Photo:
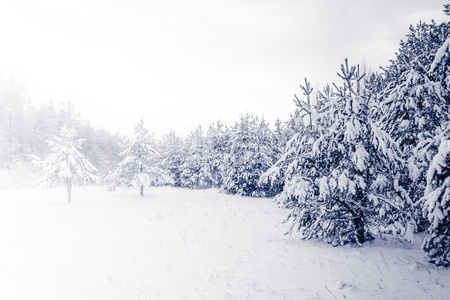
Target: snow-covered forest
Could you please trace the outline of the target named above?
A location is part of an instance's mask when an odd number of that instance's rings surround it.
[[[273,222],[283,222],[289,235],[336,246],[362,246],[377,240],[391,239],[406,244],[419,243],[430,266],[449,267],[450,261],[450,23],[420,23],[410,27],[389,64],[375,72],[344,58],[338,73],[340,81],[316,88],[305,78],[294,96],[291,118],[270,124],[262,117],[245,111],[233,124],[226,124],[218,120],[207,128],[197,127],[185,138],[172,131],[157,140],[143,118],[136,121],[134,135],[129,136],[94,127],[80,115],[72,104],[35,103],[27,95],[26,88],[13,79],[1,79],[0,86],[0,184],[1,189],[65,186],[69,203],[78,201],[71,193],[84,185],[102,185],[112,193],[125,187],[141,196],[154,187],[174,187],[186,189],[217,189],[221,193],[247,197],[249,203],[255,203],[256,198],[272,198],[274,207],[288,214],[275,213]],[[449,15],[450,4],[446,4],[445,11]]]
[[[93,127],[79,115],[70,103],[54,105],[51,101],[37,106],[27,97],[26,88],[13,80],[2,80],[0,85],[1,125],[0,173],[3,187],[59,184],[63,180],[70,191],[71,184],[104,184],[113,189],[118,186],[138,187],[142,196],[145,187],[166,185],[195,189],[218,188],[224,193],[256,197],[274,197],[279,206],[291,209],[287,222],[291,223],[291,231],[300,231],[303,238],[320,238],[337,245],[349,242],[363,243],[381,234],[389,234],[411,241],[414,233],[428,231],[432,236],[423,246],[433,263],[446,265],[450,264],[450,238],[448,234],[450,135],[449,109],[450,61],[449,23],[436,23],[412,25],[390,64],[377,72],[370,72],[344,59],[339,72],[341,81],[327,85],[320,90],[313,88],[306,78],[300,85],[300,94],[295,95],[293,111],[289,120],[277,120],[272,126],[262,118],[248,113],[243,114],[234,124],[214,123],[207,128],[197,127],[184,139],[172,131],[159,140],[155,139],[143,119],[137,122],[134,136],[129,137]]]

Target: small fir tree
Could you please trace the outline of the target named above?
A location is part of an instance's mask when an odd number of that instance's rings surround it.
[[[168,171],[173,185],[179,187],[182,185],[181,180],[182,166],[185,159],[184,144],[182,139],[172,131],[163,137],[160,143],[159,150],[160,148],[160,158],[159,158],[162,169]]]
[[[67,188],[68,200],[71,203],[71,192],[73,180],[80,183],[98,183],[99,181],[98,177],[94,174],[97,170],[84,156],[79,150],[83,141],[82,139],[75,139],[76,133],[74,128],[70,128],[65,125],[61,128],[59,137],[56,137],[54,141],[48,141],[52,153],[44,160],[44,171],[46,175],[46,178],[43,183],[46,186],[54,186],[62,182],[64,182]]]
[[[224,168],[223,163],[227,154],[229,153],[230,143],[230,131],[226,125],[219,121],[215,123],[211,124],[207,132],[206,138],[207,142],[207,161],[210,166],[211,174],[212,186],[219,189],[223,184]]]
[[[129,140],[124,151],[120,155],[124,157],[115,170],[108,175],[106,181],[111,182],[112,187],[119,186],[136,186],[140,188],[140,195],[144,196],[144,188],[149,186],[161,184],[171,181],[169,176],[158,165],[157,159],[158,155],[155,143],[153,136],[144,125],[144,119],[141,119],[135,126],[135,136]]]
[[[246,116],[241,116],[240,121],[235,123],[232,133],[230,151],[225,160],[225,170],[224,183],[221,189],[222,192],[241,195],[258,197],[269,196],[273,196],[274,192],[269,184],[260,184],[259,181],[261,177],[274,162],[274,155],[273,134],[265,121],[246,113]]]
[[[207,146],[207,141],[200,126],[197,129],[190,133],[185,143],[185,154],[186,152],[185,160],[181,168],[181,183],[183,187],[203,189],[212,187],[212,174],[211,165],[208,161],[207,156],[208,147]]]

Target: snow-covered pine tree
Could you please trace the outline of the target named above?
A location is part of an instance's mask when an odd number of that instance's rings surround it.
[[[203,189],[204,188],[208,188],[212,186],[212,181],[211,166],[207,159],[207,142],[201,127],[199,127],[191,132],[185,142],[185,159],[183,164],[181,167],[181,184],[183,187]]]
[[[260,178],[274,162],[274,155],[273,134],[268,125],[264,120],[249,114],[240,117],[240,121],[234,124],[232,131],[230,151],[225,161],[225,171],[224,182],[221,191],[226,193],[257,197],[270,196],[274,196],[274,191],[269,184],[259,184]]]
[[[324,238],[334,244],[356,241],[361,244],[367,239],[369,226],[375,225],[388,214],[401,212],[401,207],[397,207],[392,195],[396,192],[391,170],[397,168],[401,163],[400,152],[394,141],[369,118],[369,99],[363,91],[362,78],[358,67],[349,67],[346,59],[339,74],[345,84],[341,87],[336,86],[335,94],[328,88],[322,96],[324,100],[315,118],[319,136],[315,137],[314,133],[299,143],[297,149],[293,148],[295,158],[288,168],[290,172],[283,192],[277,199],[293,208],[290,218],[294,229],[298,229],[304,238]]]
[[[215,123],[211,124],[207,132],[206,138],[207,140],[207,160],[210,167],[211,178],[213,187],[220,188],[223,184],[223,170],[224,172],[223,163],[226,156],[229,152],[230,144],[230,131],[224,123],[218,121]]]
[[[449,214],[450,210],[450,96],[448,92],[450,84],[450,36],[438,50],[427,74],[432,81],[429,85],[433,87],[439,94],[440,98],[436,99],[433,110],[436,110],[436,106],[444,110],[438,114],[434,113],[435,118],[441,116],[439,120],[434,120],[436,125],[432,130],[423,132],[419,138],[419,142],[413,150],[413,154],[417,161],[427,163],[426,184],[424,195],[420,200],[418,204],[430,224],[429,230],[431,237],[425,241],[423,248],[428,254],[431,261],[438,265],[444,265],[448,266],[450,263],[450,218]]]
[[[426,185],[426,174],[430,160],[416,147],[429,136],[434,136],[437,129],[449,118],[448,105],[448,83],[445,75],[448,70],[448,58],[444,59],[444,63],[437,63],[435,58],[436,54],[444,42],[450,31],[450,26],[447,22],[437,25],[433,22],[430,24],[420,23],[415,27],[411,26],[407,41],[401,41],[399,52],[396,59],[391,61],[391,65],[385,69],[386,88],[380,95],[380,112],[379,125],[392,136],[404,154],[405,166],[399,177],[399,187],[404,189],[404,199],[410,199],[409,203],[416,203],[423,195]],[[425,230],[428,226],[426,220],[421,218],[421,209],[416,205],[416,209],[413,213],[414,218],[418,224],[418,230]]]
[[[160,154],[161,168],[168,171],[173,182],[173,185],[179,187],[181,186],[181,174],[182,170],[181,167],[183,164],[185,159],[184,144],[182,139],[172,131],[163,137],[160,143],[159,149]]]
[[[423,143],[419,144],[419,148],[425,152],[430,153],[436,153],[431,161],[427,174],[427,183],[424,195],[419,202],[423,208],[423,212],[430,222],[429,232],[431,233],[431,237],[425,241],[423,248],[428,254],[430,261],[438,265],[450,266],[450,170],[450,121],[442,125],[442,130],[439,130],[435,136]]]
[[[273,161],[278,162],[285,150],[287,144],[290,140],[294,134],[293,130],[289,126],[289,121],[284,123],[278,118],[275,122],[275,128],[273,132],[273,151],[274,149],[273,157]],[[261,177],[258,184],[262,185],[269,184],[271,185],[272,193],[275,195],[280,193],[283,189],[284,184],[285,180],[285,170],[275,163],[275,164],[268,169]]]
[[[305,127],[305,122],[302,117],[303,113],[298,108],[292,113],[291,113],[289,118],[286,122],[286,124],[285,131],[288,138],[286,143],[296,134],[302,131]]]
[[[297,107],[295,113],[287,123],[288,127],[287,133],[283,135],[290,137],[276,161],[265,173],[260,179],[260,183],[269,183],[273,187],[277,187],[284,192],[277,196],[276,201],[284,206],[289,207],[292,205],[288,203],[292,200],[296,201],[288,187],[296,184],[299,178],[294,178],[299,170],[299,166],[308,165],[308,161],[302,155],[310,152],[312,143],[317,135],[312,132],[317,129],[313,124],[312,119],[314,112],[314,107],[312,103],[311,95],[313,91],[309,81],[305,77],[305,85],[299,85],[307,99],[304,101],[294,95],[294,102]],[[287,190],[284,189],[285,183]]]
[[[400,42],[399,48],[395,58],[391,60],[389,65],[383,69],[387,87],[387,91],[394,88],[406,80],[405,79],[410,75],[408,73],[412,68],[426,72],[429,68],[434,59],[436,52],[441,46],[448,36],[450,27],[450,23],[446,22],[437,25],[433,20],[431,23],[427,23],[421,22],[415,26],[410,26],[407,39]]]
[[[276,196],[275,201],[281,206],[292,210],[285,221],[291,223],[289,233],[298,230],[302,232],[304,239],[315,237],[314,232],[311,228],[317,220],[316,208],[318,207],[317,197],[320,193],[316,183],[321,177],[321,172],[325,166],[322,161],[313,156],[313,147],[314,143],[320,135],[316,120],[317,112],[323,105],[330,102],[333,94],[330,85],[325,86],[321,92],[318,92],[314,104],[311,98],[313,90],[305,77],[305,85],[300,85],[306,100],[302,100],[295,95],[294,102],[298,108],[296,110],[295,119],[291,118],[291,127],[296,128],[296,132],[289,141],[286,146],[285,151],[278,161],[265,174],[272,182],[280,176],[280,174],[285,174],[284,179],[284,187],[282,192]]]
[[[144,125],[144,120],[142,117],[139,122],[134,127],[135,133],[134,137],[129,140],[124,151],[120,155],[124,157],[115,170],[109,174],[105,180],[106,182],[110,182],[112,187],[119,186],[136,186],[140,188],[140,195],[144,196],[144,188],[153,185],[164,184],[171,181],[170,176],[158,166],[158,153],[156,149],[156,143],[152,135]]]
[[[64,182],[67,188],[68,197],[68,201],[71,202],[71,190],[73,181],[81,183],[98,183],[99,181],[98,177],[94,174],[97,170],[79,151],[84,140],[80,139],[75,139],[76,133],[75,129],[73,127],[69,128],[65,124],[61,129],[59,137],[56,137],[54,141],[48,141],[52,153],[44,160],[44,170],[46,177],[42,184],[45,186],[54,186],[62,182]]]
[[[275,121],[274,125],[275,127],[273,131],[275,148],[274,148],[276,159],[277,160],[278,160],[282,153],[283,153],[287,143],[292,137],[293,134],[291,130],[288,129],[288,125],[287,123],[283,123],[278,117]]]

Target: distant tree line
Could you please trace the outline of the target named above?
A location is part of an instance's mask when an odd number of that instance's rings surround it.
[[[38,104],[33,103],[27,93],[25,87],[14,79],[0,79],[0,177],[5,180],[0,185],[13,185],[24,184],[25,179],[31,180],[40,174],[40,167],[33,163],[47,157],[52,152],[49,144],[60,132],[63,125],[74,128],[78,136],[83,137],[84,141],[81,151],[92,164],[96,166],[101,177],[106,175],[120,160],[119,154],[122,148],[123,136],[117,133],[113,134],[106,130],[93,127],[88,121],[82,119],[70,102],[56,105],[51,101]]]

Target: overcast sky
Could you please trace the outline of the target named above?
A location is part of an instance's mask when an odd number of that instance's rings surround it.
[[[93,125],[130,134],[134,125],[143,115],[148,128],[159,136],[172,130],[184,136],[198,125],[205,127],[219,119],[230,125],[242,114],[248,112],[263,116],[272,124],[277,117],[286,120],[295,107],[292,101],[294,93],[301,94],[298,84],[307,76],[316,86],[337,80],[336,72],[346,56],[353,63],[363,63],[375,71],[393,57],[400,41],[408,32],[409,25],[434,19],[438,22],[449,21],[441,9],[446,0],[316,0],[312,1],[290,0],[196,0],[79,0],[75,1],[53,0],[28,1],[16,0],[0,0],[0,74],[4,77],[12,75],[25,84],[32,99],[36,101],[70,101]]]

